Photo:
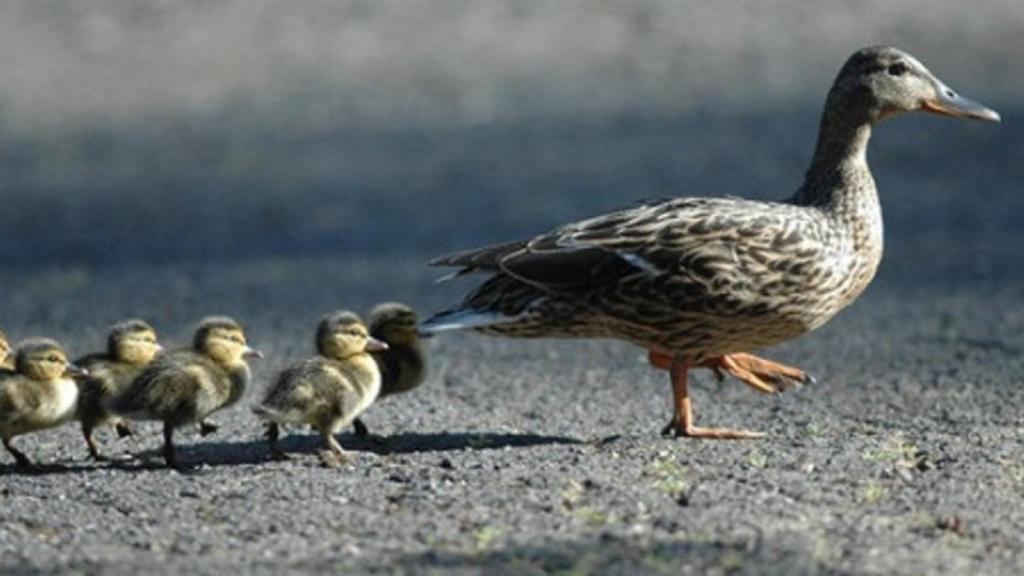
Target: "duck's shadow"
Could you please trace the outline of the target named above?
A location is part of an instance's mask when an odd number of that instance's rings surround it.
[[[350,434],[339,435],[338,439],[346,451],[355,453],[366,452],[384,456],[390,455],[467,450],[483,450],[563,444],[578,445],[586,443],[574,438],[523,433],[492,433],[443,432],[439,433],[402,433],[385,437],[360,437]],[[260,435],[255,435],[251,441],[210,441],[196,438],[195,443],[182,442],[177,447],[179,460],[190,465],[224,466],[266,463],[272,459],[267,441]],[[295,430],[281,438],[279,445],[286,453],[294,455],[315,454],[324,448],[323,442],[319,435],[299,430]],[[118,468],[131,469],[147,469],[163,466],[159,450],[139,454],[140,458],[130,463],[115,464]]]

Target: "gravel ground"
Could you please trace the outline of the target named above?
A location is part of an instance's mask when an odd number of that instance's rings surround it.
[[[285,463],[269,461],[259,424],[245,407],[258,395],[217,416],[221,431],[207,439],[183,433],[181,452],[186,461],[203,463],[195,473],[185,475],[160,468],[158,426],[142,424],[136,437],[118,441],[108,431],[101,439],[112,451],[142,455],[121,466],[91,464],[74,425],[19,439],[19,445],[46,465],[33,474],[17,474],[5,454],[0,472],[0,568],[5,573],[97,572],[112,573],[275,573],[287,568],[311,572],[462,573],[787,573],[1011,574],[1024,563],[1024,456],[1021,381],[1024,319],[1020,286],[926,289],[882,281],[849,311],[819,332],[767,354],[816,372],[820,383],[769,399],[736,382],[700,376],[695,399],[699,423],[764,429],[766,440],[734,442],[660,439],[658,431],[670,414],[667,376],[647,368],[638,350],[613,342],[514,342],[462,334],[432,341],[433,374],[421,390],[371,406],[365,417],[381,444],[343,435],[340,441],[357,455],[354,463],[338,471],[318,466],[318,440],[306,430],[292,430],[284,444],[299,456]],[[26,274],[9,296],[27,316],[16,316],[7,331],[22,335],[36,328],[31,314],[78,351],[102,345],[97,319],[141,304],[109,291],[111,283],[133,284],[135,299],[164,295],[179,307],[158,307],[155,319],[169,341],[183,342],[190,327],[180,321],[215,309],[250,311],[242,317],[269,358],[255,368],[256,390],[287,362],[308,352],[315,310],[330,301],[329,288],[271,297],[243,290],[244,298],[209,287],[253,275],[273,279],[266,264],[187,273],[175,268],[107,273],[64,294],[82,314],[32,314],[30,302],[45,303],[48,285],[75,284]],[[366,261],[350,302],[369,305],[386,284],[411,301],[435,304],[450,296],[378,262]],[[328,264],[311,262],[286,266],[283,275],[305,273],[307,286],[331,286]],[[201,288],[206,298],[188,296]]]

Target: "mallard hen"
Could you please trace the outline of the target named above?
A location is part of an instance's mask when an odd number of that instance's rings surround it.
[[[689,437],[750,438],[763,436],[753,431],[695,427],[687,384],[688,370],[701,366],[732,375],[761,392],[774,393],[789,383],[810,380],[804,371],[749,355],[747,351],[784,342],[818,328],[856,299],[873,279],[883,251],[882,218],[875,185],[865,155],[873,124],[903,112],[922,110],[953,116],[999,122],[998,113],[956,94],[909,54],[891,47],[870,47],[855,52],[842,67],[828,95],[814,155],[801,187],[784,202],[765,202],[728,198],[680,198],[651,202],[570,224],[535,238],[472,250],[436,259],[432,264],[461,268],[455,275],[482,271],[490,276],[458,306],[431,317],[421,328],[427,332],[462,329],[516,337],[616,338],[648,349],[652,365],[669,371],[674,393],[674,416],[662,433]]]

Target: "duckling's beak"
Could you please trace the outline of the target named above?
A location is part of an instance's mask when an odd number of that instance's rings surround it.
[[[377,339],[373,337],[367,337],[366,345],[364,350],[371,352],[384,351],[388,349],[389,347],[387,343],[381,340]]]
[[[89,375],[88,370],[82,367],[76,365],[72,363],[68,362],[65,366],[65,376],[80,377],[84,377]]]
[[[246,346],[243,352],[243,358],[255,358],[260,359],[264,358],[264,354],[260,351],[252,348],[248,346]]]
[[[994,122],[1001,122],[1001,117],[997,112],[981,104],[960,95],[933,76],[932,78],[935,90],[935,98],[923,100],[922,110],[938,114]]]

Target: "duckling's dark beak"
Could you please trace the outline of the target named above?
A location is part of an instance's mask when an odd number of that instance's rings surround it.
[[[264,358],[264,354],[260,351],[250,347],[247,345],[243,353],[243,358],[255,358],[260,359]]]
[[[80,377],[85,377],[89,375],[89,371],[86,369],[69,362],[65,366],[65,376]]]
[[[935,97],[924,101],[922,105],[922,110],[938,114],[994,122],[1001,122],[1001,117],[997,112],[981,104],[960,95],[933,76],[935,87]]]
[[[389,347],[387,343],[381,340],[371,337],[367,337],[366,345],[364,350],[370,352],[386,351]]]

